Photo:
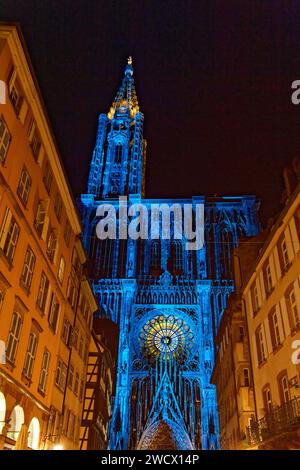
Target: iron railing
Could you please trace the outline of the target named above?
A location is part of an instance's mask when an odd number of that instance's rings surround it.
[[[247,429],[247,438],[249,445],[259,444],[269,438],[281,433],[289,430],[296,426],[300,426],[300,397],[296,397],[280,406],[272,408],[264,417],[258,420],[255,420],[254,416],[250,419],[250,423]]]

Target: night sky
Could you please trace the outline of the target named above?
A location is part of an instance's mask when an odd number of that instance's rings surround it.
[[[107,112],[120,84],[127,57],[132,54],[135,73],[135,81],[140,107],[145,116],[145,136],[148,142],[146,192],[148,197],[188,197],[192,195],[233,194],[256,194],[262,201],[261,217],[265,220],[279,211],[282,188],[282,170],[294,156],[300,154],[300,107],[291,103],[291,82],[300,78],[300,1],[258,0],[184,0],[120,1],[62,0],[58,1],[26,0],[6,1],[0,0],[0,19],[20,22],[75,196],[85,191],[90,158],[95,139],[97,116],[100,112]]]

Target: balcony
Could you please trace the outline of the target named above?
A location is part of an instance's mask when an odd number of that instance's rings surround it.
[[[251,445],[259,444],[283,432],[286,432],[294,429],[300,427],[300,396],[287,402],[283,405],[274,408],[262,418],[257,421],[251,417],[250,424],[247,428],[247,436],[248,444]]]

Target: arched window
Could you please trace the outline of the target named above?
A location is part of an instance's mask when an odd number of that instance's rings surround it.
[[[122,161],[123,146],[121,144],[117,144],[119,145],[116,145],[115,150],[115,163],[116,163],[120,164]]]
[[[161,252],[160,241],[154,241],[151,243],[150,254],[150,268],[155,269],[160,269],[161,265]]]
[[[182,243],[179,241],[172,241],[170,247],[170,258],[172,270],[176,272],[181,272],[183,269],[183,260]]]
[[[16,441],[17,439],[22,426],[24,423],[24,413],[23,409],[20,405],[16,405],[13,410],[10,417],[10,425],[9,432],[7,433],[10,438]]]
[[[35,416],[31,421],[29,426],[28,433],[28,447],[35,450],[38,450],[39,446],[40,432],[40,426],[39,421]]]
[[[1,391],[0,394],[0,435],[2,432],[2,430],[5,424],[6,407],[6,403],[4,395]]]

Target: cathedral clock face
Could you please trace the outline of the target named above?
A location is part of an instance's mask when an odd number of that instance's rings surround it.
[[[139,338],[142,349],[146,355],[151,357],[154,359],[160,356],[166,357],[170,359],[175,357],[182,358],[189,354],[192,348],[194,337],[192,330],[182,319],[173,315],[157,315],[148,321],[142,328]]]

